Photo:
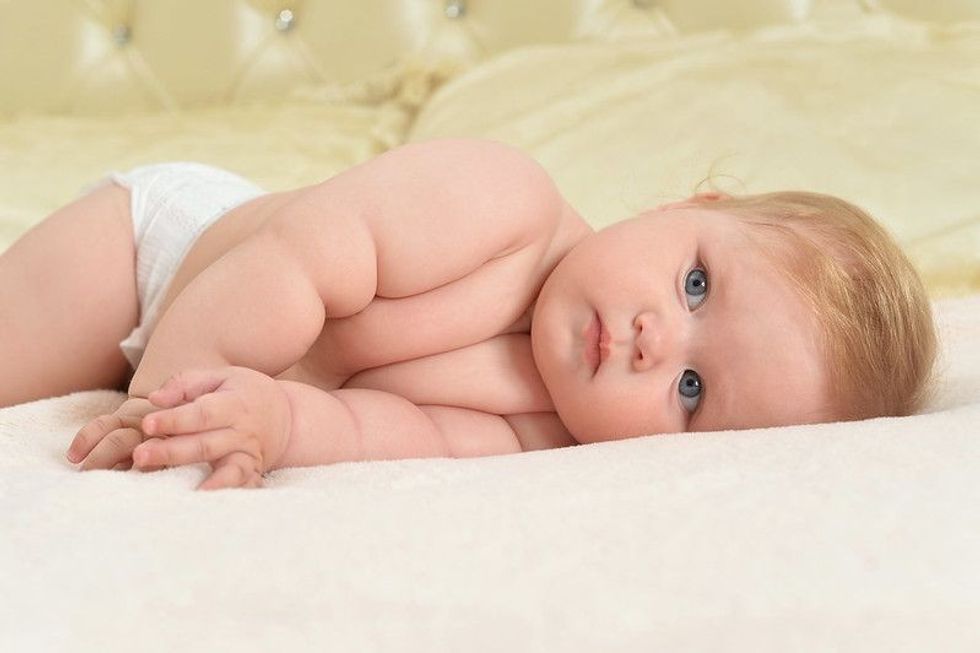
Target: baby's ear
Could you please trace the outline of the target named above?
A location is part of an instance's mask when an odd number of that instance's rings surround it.
[[[666,210],[678,208],[684,208],[695,207],[705,202],[717,201],[730,198],[730,196],[721,192],[709,192],[705,193],[698,193],[685,200],[659,205],[658,210]]]
[[[731,198],[728,194],[721,192],[709,192],[705,193],[699,193],[693,196],[688,200],[689,202],[708,201],[716,201]]]

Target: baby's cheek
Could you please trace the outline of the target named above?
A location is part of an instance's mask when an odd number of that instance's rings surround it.
[[[581,443],[603,442],[655,434],[685,431],[685,426],[682,421],[674,419],[664,410],[657,411],[652,400],[645,402],[630,398],[629,394],[624,392],[604,393],[597,392],[579,401],[570,402],[559,409],[559,414],[569,431]]]

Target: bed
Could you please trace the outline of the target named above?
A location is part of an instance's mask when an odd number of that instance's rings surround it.
[[[0,249],[103,173],[154,160],[197,160],[233,169],[273,191],[318,181],[400,143],[452,136],[489,138],[523,147],[549,170],[570,202],[597,228],[692,193],[701,181],[735,193],[800,188],[841,195],[875,214],[905,247],[929,287],[942,341],[938,393],[922,415],[855,422],[714,433],[675,434],[498,457],[388,461],[277,470],[260,491],[193,492],[208,470],[199,464],[154,472],[76,472],[63,455],[76,430],[126,397],[106,389],[0,408],[0,651],[214,650],[463,651],[973,651],[980,647],[980,327],[980,127],[980,2],[889,0],[601,0],[522,2],[516,0],[210,1],[7,0],[0,8]]]

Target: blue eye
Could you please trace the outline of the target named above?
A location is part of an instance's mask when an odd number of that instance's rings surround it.
[[[707,273],[701,268],[693,268],[687,275],[685,282],[685,293],[687,297],[689,310],[696,308],[705,300],[708,289],[708,282]]]
[[[678,389],[681,403],[688,412],[693,413],[696,409],[699,403],[702,392],[702,383],[698,374],[692,370],[686,369],[682,375],[678,385]]]

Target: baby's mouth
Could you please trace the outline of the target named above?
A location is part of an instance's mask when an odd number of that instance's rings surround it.
[[[599,326],[600,324],[600,330],[598,344],[600,360],[600,364],[610,357],[611,351],[611,335],[602,322],[600,317]]]
[[[602,323],[597,312],[595,312],[593,319],[586,327],[583,333],[583,357],[587,365],[592,368],[592,376],[594,377],[597,372],[602,360],[602,351],[600,345],[602,334]]]

